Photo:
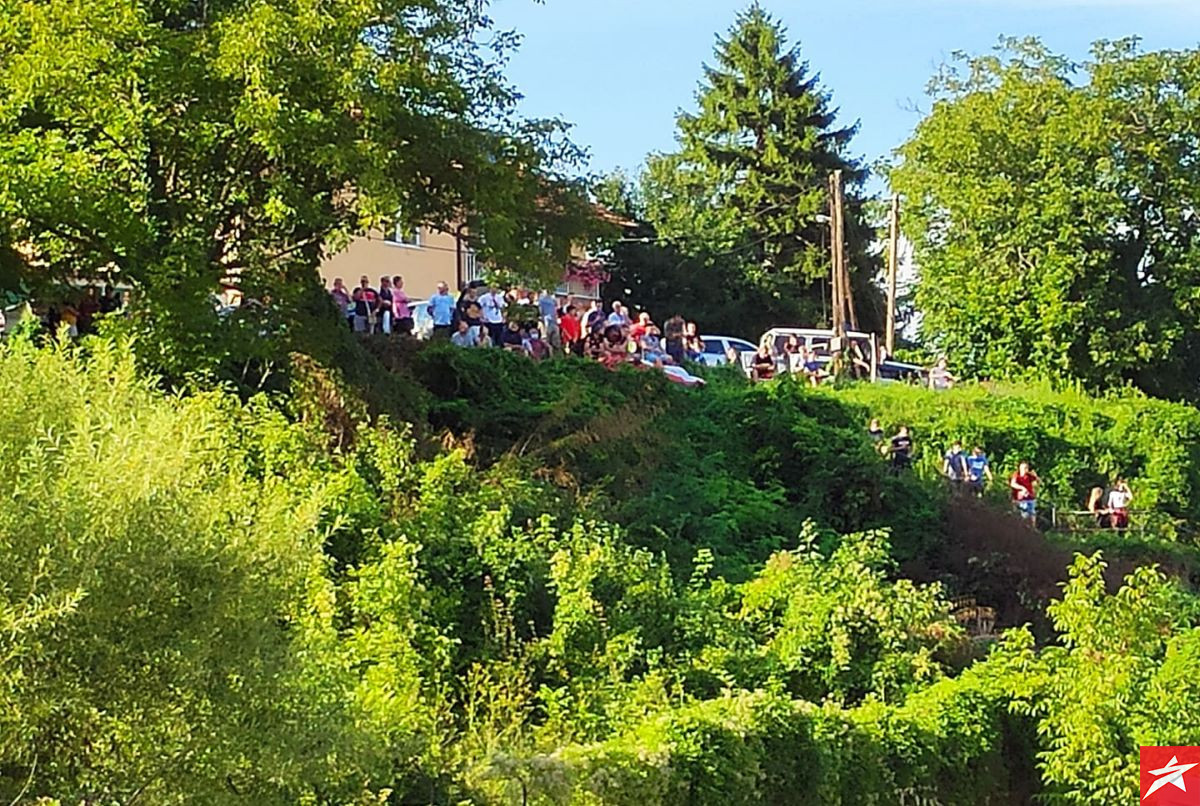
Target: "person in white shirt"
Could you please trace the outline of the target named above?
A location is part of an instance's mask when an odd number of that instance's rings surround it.
[[[626,327],[631,323],[621,302],[614,302],[612,305],[612,312],[607,319],[607,323],[611,325],[616,325],[622,327]]]
[[[1129,506],[1133,499],[1133,495],[1127,483],[1122,479],[1118,479],[1108,496],[1108,508],[1110,512],[1111,524],[1113,528],[1118,529],[1126,528],[1129,524]]]
[[[503,331],[505,318],[504,313],[508,303],[505,297],[494,285],[478,300],[484,324],[489,332],[490,340],[493,345],[498,345]]]

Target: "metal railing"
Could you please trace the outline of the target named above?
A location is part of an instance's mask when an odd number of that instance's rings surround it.
[[[1165,512],[1154,509],[1127,509],[1127,524],[1119,527],[1101,523],[1101,514],[1086,510],[1068,510],[1049,506],[1050,530],[1070,533],[1115,534],[1132,535],[1141,538],[1148,536],[1176,539],[1182,531],[1182,523]]]

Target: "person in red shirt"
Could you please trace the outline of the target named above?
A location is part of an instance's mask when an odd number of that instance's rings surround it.
[[[630,328],[629,336],[632,341],[639,343],[653,324],[649,313],[644,311],[639,314],[637,322]]]
[[[564,348],[567,353],[582,357],[582,325],[574,305],[568,305],[559,322],[559,327]]]
[[[1037,475],[1032,470],[1028,462],[1023,461],[1019,465],[1018,470],[1010,477],[1010,488],[1013,500],[1016,504],[1022,518],[1032,523],[1036,522],[1036,490],[1039,480]]]

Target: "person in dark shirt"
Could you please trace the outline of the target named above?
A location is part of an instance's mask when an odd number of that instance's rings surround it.
[[[910,468],[913,445],[907,426],[900,426],[897,433],[890,441],[890,450],[893,470],[899,471]]]
[[[978,497],[982,497],[986,483],[992,479],[993,475],[988,458],[980,446],[975,446],[966,460],[968,479],[968,484],[972,492]]]
[[[773,379],[775,371],[775,359],[768,341],[764,340],[760,345],[753,359],[753,372],[754,380],[761,381]]]
[[[686,322],[680,314],[677,313],[665,322],[663,331],[666,351],[676,364],[682,364],[685,356],[684,347],[684,334],[686,326]]]
[[[955,441],[950,450],[945,454],[943,464],[943,472],[956,490],[968,479],[967,459],[960,441]]]

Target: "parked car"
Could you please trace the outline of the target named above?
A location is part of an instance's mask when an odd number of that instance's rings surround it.
[[[772,328],[762,337],[770,340],[777,355],[783,356],[785,343],[794,335],[801,344],[811,350],[819,363],[828,364],[832,359],[832,344],[836,336],[833,330],[812,328]],[[899,382],[923,382],[927,375],[927,370],[920,366],[896,361],[890,357],[879,361],[877,357],[874,372],[876,381],[884,383]],[[863,362],[863,369],[868,372],[874,356],[879,354],[878,336],[860,331],[846,331],[846,338],[852,348],[857,348],[856,360]],[[781,359],[778,368],[780,372],[788,370]],[[748,362],[743,358],[743,363],[748,371]]]
[[[704,349],[700,362],[708,366],[720,366],[728,363],[727,350],[731,348],[741,355],[748,353],[752,354],[757,351],[757,346],[750,342],[736,337],[715,335],[701,335]]]

